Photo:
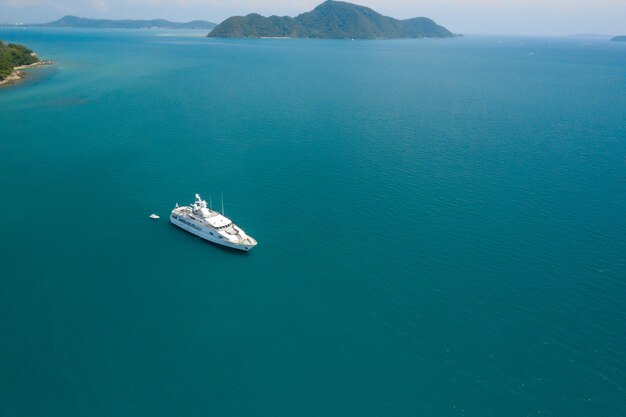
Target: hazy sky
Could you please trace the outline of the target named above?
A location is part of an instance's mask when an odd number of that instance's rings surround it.
[[[609,34],[626,34],[626,0],[383,0],[359,0],[355,2],[372,8],[386,15],[398,18],[422,16],[429,17],[456,33],[481,33],[559,35],[588,33]],[[0,0],[0,21],[17,22],[42,22],[54,20],[66,14],[103,18],[165,18],[178,21],[199,19],[219,22],[231,15],[243,15],[254,12],[266,15],[276,14],[293,16],[312,9],[323,0]]]

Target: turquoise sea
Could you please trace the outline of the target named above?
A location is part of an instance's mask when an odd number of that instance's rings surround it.
[[[626,45],[597,39],[470,36],[449,40],[356,41],[206,39],[196,32],[3,28],[0,39],[25,44],[56,64],[30,71],[27,81],[0,91],[0,415],[37,417],[106,416],[312,416],[521,416],[626,416]],[[226,213],[260,242],[248,255],[213,246],[169,224],[167,217],[175,203],[189,204],[196,192],[217,201],[223,191]]]

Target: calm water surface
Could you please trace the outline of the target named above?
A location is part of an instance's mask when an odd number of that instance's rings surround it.
[[[403,41],[213,40],[185,32],[17,29],[0,29],[0,39],[26,44],[56,65],[33,70],[24,83],[0,91],[0,416],[567,416],[625,416],[626,404],[626,45],[597,40],[494,37]],[[215,198],[223,191],[227,213],[260,243],[250,254],[235,253],[199,240],[166,222],[174,203],[188,204],[196,192]],[[163,216],[158,222],[147,218],[153,211]]]

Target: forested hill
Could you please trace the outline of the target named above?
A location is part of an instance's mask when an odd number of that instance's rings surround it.
[[[274,16],[266,17],[256,14],[230,17],[218,25],[209,33],[208,37],[245,38],[276,37],[311,38],[366,39],[421,38],[443,38],[456,36],[448,30],[430,19],[423,17],[401,20],[381,15],[370,8],[345,2],[328,0],[316,7],[313,11],[302,14],[294,18]]]
[[[18,66],[25,65],[29,65],[40,61],[39,60],[33,53],[34,52],[22,45],[16,44],[8,44],[0,41],[0,80],[2,80],[12,73],[13,69]]]

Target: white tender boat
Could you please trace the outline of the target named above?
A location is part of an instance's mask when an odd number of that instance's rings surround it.
[[[149,217],[153,219],[158,219],[161,217],[156,214],[151,214]]]
[[[208,207],[206,201],[202,200],[200,196],[196,194],[196,199],[194,203],[188,206],[179,207],[178,203],[172,211],[170,217],[170,221],[175,225],[208,241],[239,250],[248,251],[258,244],[256,240],[249,236],[239,227],[223,214],[223,200],[222,203],[222,213],[215,211]]]

